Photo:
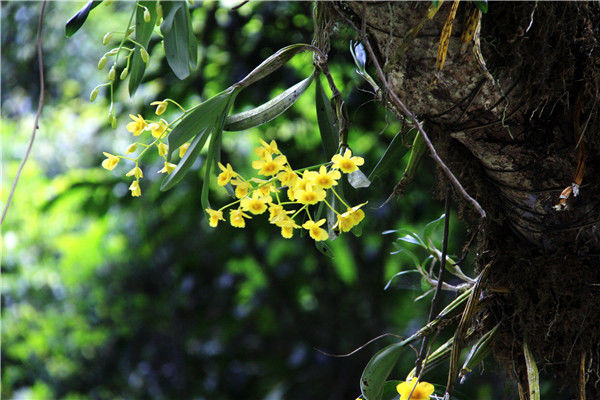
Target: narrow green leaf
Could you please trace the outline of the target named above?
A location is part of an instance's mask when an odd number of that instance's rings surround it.
[[[229,99],[233,92],[223,92],[205,101],[199,105],[179,122],[178,124],[169,135],[168,139],[169,151],[169,158],[172,153],[182,145],[195,136],[198,132],[202,131],[207,127],[214,125],[217,117],[222,114],[223,110],[227,105]]]
[[[371,358],[363,372],[360,381],[361,391],[365,400],[381,400],[384,390],[386,380],[399,358],[407,343],[405,340],[388,346],[377,353]]]
[[[244,78],[234,85],[237,87],[244,88],[262,79],[286,64],[292,57],[301,52],[303,52],[312,48],[312,46],[305,44],[292,44],[294,45],[287,46],[279,50],[269,57],[253,70]]]
[[[315,247],[323,254],[328,257],[333,258],[334,258],[333,252],[330,247],[329,245],[322,241],[315,241]]]
[[[383,155],[377,163],[376,165],[368,176],[368,179],[372,181],[376,176],[384,176],[389,170],[395,170],[397,166],[407,149],[402,144],[402,140],[401,135],[405,134],[400,130],[394,137],[386,149]]]
[[[186,1],[178,1],[174,2],[162,2],[163,11],[165,16],[160,28],[163,35],[164,48],[167,61],[172,70],[177,77],[182,80],[188,77],[190,73],[190,49],[190,39],[193,35],[190,17]]]
[[[103,0],[96,0],[94,1],[89,1],[81,10],[68,20],[65,27],[65,33],[66,37],[71,37],[74,33],[78,31],[85,22],[91,10],[98,6]]]
[[[493,340],[496,332],[499,326],[499,324],[492,329],[484,334],[472,347],[466,358],[462,368],[459,373],[460,381],[462,384],[466,375],[475,367],[484,360],[491,351],[490,344]]]
[[[487,13],[488,9],[488,1],[486,0],[474,0],[474,3],[477,8],[483,13]]]
[[[338,147],[339,137],[338,130],[335,126],[334,114],[329,99],[326,94],[320,79],[320,75],[318,75],[316,79],[315,100],[317,117],[322,144],[325,155],[328,160],[336,153]]]
[[[213,132],[204,165],[204,177],[201,194],[201,204],[203,211],[211,207],[209,200],[209,193],[211,174],[212,171],[215,152],[215,144],[218,139],[220,132]]]
[[[399,384],[403,382],[404,381],[396,380],[385,381],[383,391],[382,400],[400,400],[400,395],[396,389],[396,388]]]
[[[307,78],[286,90],[282,93],[265,103],[253,109],[226,117],[224,130],[229,131],[239,131],[252,128],[267,123],[280,115],[292,106],[307,89],[313,81],[314,73]]]
[[[212,130],[211,127],[207,126],[200,132],[196,136],[190,145],[184,156],[173,171],[165,177],[161,185],[160,190],[163,191],[169,190],[183,178],[185,174],[193,164],[198,156]]]
[[[526,341],[523,344],[523,349],[526,366],[528,385],[529,400],[540,400],[540,394],[539,375],[537,366],[534,358],[530,350]]]
[[[144,9],[141,7],[136,7],[135,36],[136,41],[146,48],[150,40],[157,17],[156,10],[156,1],[140,1],[139,4],[146,7],[149,10],[151,18],[149,22],[144,21]],[[145,71],[146,65],[140,54],[141,48],[136,45],[132,57],[130,67],[128,88],[130,97],[134,95],[138,87],[142,80]]]
[[[422,236],[424,240],[431,239],[431,235],[433,231],[439,227],[443,222],[445,218],[445,214],[442,214],[441,216],[434,220],[430,222],[424,227]]]
[[[205,164],[204,178],[201,196],[201,205],[204,210],[210,208],[209,195],[210,183],[212,176],[212,170],[216,160],[220,160],[220,149],[225,118],[234,102],[237,92],[233,91],[227,98],[226,106],[222,109],[220,114],[216,118],[216,122],[209,146]]]
[[[189,22],[188,37],[189,67],[191,71],[197,70],[198,64],[198,43],[195,35],[193,29],[192,21],[190,12],[188,7],[187,12],[187,17]]]

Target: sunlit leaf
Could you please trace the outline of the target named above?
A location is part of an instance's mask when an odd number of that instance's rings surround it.
[[[135,36],[136,41],[146,48],[150,40],[157,17],[156,10],[156,1],[142,1],[138,3],[147,8],[150,14],[151,18],[149,22],[144,21],[144,9],[141,7],[136,7]],[[145,71],[146,65],[140,54],[141,48],[136,45],[133,52],[129,69],[129,82],[128,86],[130,97],[134,95],[138,87],[142,80]]]
[[[99,5],[103,0],[96,0],[94,1],[89,1],[79,12],[69,19],[65,27],[65,33],[67,37],[71,37],[74,33],[78,31],[85,22],[89,15],[90,11]]]
[[[381,350],[372,357],[363,371],[360,381],[361,390],[362,394],[366,400],[381,400],[384,390],[385,382],[399,358],[401,353],[404,349],[406,342],[400,342],[391,345]]]

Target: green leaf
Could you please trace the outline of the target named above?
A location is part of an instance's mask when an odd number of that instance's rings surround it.
[[[488,9],[488,1],[486,0],[474,0],[474,3],[477,8],[483,13],[487,13]]]
[[[221,137],[222,135],[225,118],[234,102],[237,92],[233,91],[228,98],[225,106],[221,112],[217,117],[215,127],[211,138],[205,163],[204,180],[201,195],[201,204],[203,209],[211,208],[209,200],[209,194],[210,182],[212,175],[211,173],[216,160],[220,160]]]
[[[182,179],[187,171],[193,164],[198,156],[212,130],[211,127],[205,127],[201,132],[197,134],[193,141],[191,142],[190,146],[174,170],[164,178],[160,188],[161,191],[165,191],[170,189]]]
[[[140,1],[139,4],[146,7],[150,11],[151,18],[149,22],[145,22],[144,17],[144,9],[138,6],[136,11],[135,32],[135,40],[147,49],[157,17],[156,10],[156,1]],[[142,80],[145,71],[146,65],[140,54],[141,48],[136,45],[131,60],[129,75],[129,86],[128,84],[130,98],[134,95],[138,87]]]
[[[192,111],[184,117],[168,136],[169,154],[169,158],[172,153],[182,145],[192,138],[199,132],[203,131],[208,127],[212,127],[215,123],[217,116],[221,115],[229,100],[233,92],[223,92],[205,101],[199,105]]]
[[[289,88],[282,93],[265,103],[253,109],[226,117],[224,130],[229,131],[238,131],[252,128],[267,123],[283,113],[292,106],[307,89],[312,82],[314,75],[314,71],[309,77]]]
[[[164,48],[167,61],[172,70],[178,78],[182,80],[188,77],[190,73],[190,66],[196,64],[197,59],[192,60],[192,56],[197,55],[197,44],[192,29],[191,19],[186,1],[178,1],[176,2],[162,2],[163,11],[165,16],[160,28],[163,35]]]
[[[209,193],[211,174],[213,166],[213,162],[215,157],[215,143],[219,140],[220,132],[214,132],[212,135],[207,154],[205,162],[204,179],[201,194],[201,204],[203,211],[211,207],[209,200]]]
[[[407,342],[403,341],[391,345],[381,350],[372,357],[365,368],[360,379],[361,392],[365,400],[381,400],[384,390],[386,380],[399,358]]]
[[[398,400],[400,399],[400,395],[396,389],[397,385],[404,381],[396,380],[385,381],[384,388],[382,398],[382,400]]]
[[[322,241],[315,241],[315,247],[323,254],[328,257],[333,258],[334,258],[333,252],[330,247],[329,245]]]
[[[390,170],[396,169],[399,162],[407,150],[402,144],[401,135],[405,134],[400,130],[394,137],[388,146],[383,155],[377,163],[367,178],[372,181],[375,177],[384,175]]]
[[[338,131],[335,125],[335,121],[333,111],[329,99],[326,94],[321,82],[320,75],[318,75],[316,79],[315,101],[318,124],[323,148],[325,155],[328,160],[336,153],[338,147],[339,137]]]
[[[430,222],[424,227],[423,231],[423,235],[422,235],[425,240],[430,239],[431,239],[431,235],[433,231],[439,227],[443,222],[445,218],[445,214],[442,214],[441,216],[434,220]]]
[[[305,44],[292,44],[294,45],[287,46],[279,50],[264,61],[239,82],[234,85],[237,87],[244,88],[262,79],[286,64],[292,57],[301,52],[303,52],[312,48],[312,46]]]
[[[91,10],[98,6],[103,0],[89,1],[79,12],[69,19],[70,20],[66,23],[65,30],[66,37],[71,37],[74,33],[78,31],[85,22]]]

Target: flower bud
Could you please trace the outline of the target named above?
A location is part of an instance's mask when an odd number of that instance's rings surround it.
[[[90,95],[90,101],[93,103],[99,93],[99,88],[97,87],[95,88],[94,88]]]
[[[113,48],[113,49],[106,53],[105,56],[113,56],[117,54],[118,50],[118,48]]]
[[[116,73],[115,66],[113,65],[110,70],[108,76],[108,77],[110,81],[114,81]]]
[[[101,70],[104,68],[106,63],[107,59],[106,55],[99,60],[98,65],[98,69]]]
[[[144,14],[144,21],[147,22],[145,23],[150,22],[151,18],[151,16],[149,10],[146,8],[145,7]]]
[[[127,76],[128,72],[128,68],[127,68],[123,69],[123,70],[120,75],[120,80],[124,80]]]
[[[113,112],[113,114],[111,116],[111,125],[112,129],[116,129],[117,125],[117,121],[116,117]]]
[[[127,149],[126,150],[126,154],[128,154],[132,153],[137,150],[138,145],[134,143],[130,145],[129,145]]]
[[[156,24],[159,25],[161,20],[163,17],[163,12],[162,7],[159,1],[157,1],[156,5],[156,9],[157,17]]]
[[[109,32],[107,33],[106,33],[103,39],[103,45],[107,45],[110,40],[112,36],[112,34],[113,33]]]
[[[149,60],[149,55],[145,48],[142,47],[140,50],[140,54],[143,61],[143,62],[147,64]]]

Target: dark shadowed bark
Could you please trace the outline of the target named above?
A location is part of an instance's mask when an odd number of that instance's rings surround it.
[[[460,39],[475,5],[462,1],[457,10],[445,64],[441,71],[435,66],[440,35],[452,4],[443,4],[432,20],[426,17],[432,2],[351,2],[333,4],[330,11],[341,24],[354,25],[359,40],[362,26],[376,52],[390,87],[422,122],[440,155],[470,194],[482,204],[488,215],[484,222],[460,196],[455,196],[463,218],[475,227],[482,225],[478,251],[480,267],[492,262],[485,297],[490,300],[479,312],[479,319],[490,325],[501,322],[501,333],[495,345],[496,356],[524,383],[523,340],[528,342],[543,375],[556,380],[573,392],[584,392],[577,382],[585,381],[588,400],[600,398],[599,368],[600,294],[600,179],[598,174],[600,147],[600,7],[597,3],[491,2],[488,13],[482,15],[479,36],[465,44]],[[584,174],[579,196],[570,195],[561,211],[555,210],[560,194],[575,181],[578,169]],[[439,174],[438,192],[444,193],[449,187],[443,174]],[[420,22],[424,24],[414,38],[411,32]]]

